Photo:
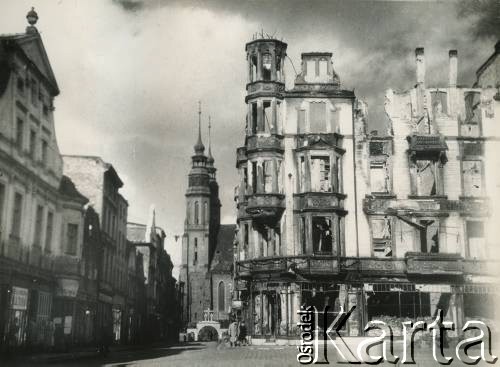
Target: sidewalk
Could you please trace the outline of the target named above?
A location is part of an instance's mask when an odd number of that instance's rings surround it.
[[[89,358],[98,357],[99,353],[96,346],[90,347],[76,348],[67,352],[50,352],[27,354],[20,354],[14,355],[6,361],[14,363],[50,363],[77,360]],[[166,342],[156,342],[151,344],[141,345],[114,345],[110,346],[109,351],[111,353],[148,349],[158,347],[167,347],[173,345]],[[1,357],[0,362],[2,362]]]

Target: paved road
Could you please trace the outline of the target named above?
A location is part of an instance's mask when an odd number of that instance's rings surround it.
[[[93,356],[80,357],[74,360],[54,361],[50,362],[27,358],[10,362],[1,366],[23,367],[28,366],[60,367],[85,366],[93,367],[102,366],[110,367],[141,366],[200,366],[204,367],[219,366],[244,367],[301,366],[296,360],[297,348],[289,346],[274,346],[270,347],[258,346],[252,346],[233,348],[224,348],[214,343],[189,343],[181,345],[166,347],[159,347],[139,350],[114,352],[105,358]],[[418,366],[440,366],[431,357],[431,349],[416,351],[415,356]],[[336,365],[334,352],[329,353],[330,365]],[[450,366],[457,366],[462,365],[455,360]],[[384,365],[395,366],[388,363]],[[446,352],[451,355],[451,350]],[[478,365],[486,365],[481,363]]]

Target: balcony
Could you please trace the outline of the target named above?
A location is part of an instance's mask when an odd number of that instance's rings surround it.
[[[285,203],[284,198],[286,197],[282,194],[274,193],[255,193],[257,194],[247,195],[247,200],[246,213],[248,214],[253,218],[257,219],[261,218],[264,219],[268,219],[272,218],[279,219],[285,208]]]
[[[246,149],[248,154],[256,152],[271,151],[281,153],[285,152],[284,151],[283,136],[279,135],[268,135],[264,136],[258,135],[252,135],[247,138]]]
[[[429,253],[409,252],[405,254],[407,271],[407,275],[445,275],[458,276],[463,275],[463,258],[458,254],[434,253]]]
[[[236,153],[236,163],[237,167],[241,164],[247,161],[247,148],[245,147],[238,147]]]
[[[343,194],[329,192],[305,192],[307,193],[294,194],[294,209],[301,211],[329,210],[342,210],[343,212],[344,198],[347,197]]]
[[[275,81],[258,81],[256,82],[248,83],[246,87],[248,95],[254,94],[258,94],[267,95],[272,94],[274,95],[283,93],[285,91],[285,87],[284,83],[279,82]],[[247,99],[255,96],[247,96]]]
[[[237,275],[241,278],[246,278],[260,274],[278,274],[284,276],[290,276],[292,277],[306,275],[316,276],[338,274],[339,272],[339,262],[337,256],[327,255],[302,255],[300,256],[276,257],[262,258],[237,262]]]

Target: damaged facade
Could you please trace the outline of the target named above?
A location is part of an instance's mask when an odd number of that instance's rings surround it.
[[[344,331],[347,335],[362,335],[365,322],[374,319],[431,318],[438,307],[460,328],[468,318],[494,319],[493,308],[488,308],[497,296],[495,272],[498,263],[491,259],[499,214],[492,202],[500,199],[498,174],[494,166],[495,153],[499,148],[498,116],[500,105],[496,98],[498,85],[482,88],[457,87],[457,51],[449,52],[449,82],[447,86],[429,88],[425,83],[424,49],[416,49],[416,87],[401,93],[387,90],[385,108],[389,121],[388,133],[382,136],[367,133],[366,104],[355,99],[354,92],[341,90],[339,79],[332,66],[330,53],[302,53],[302,70],[291,89],[285,89],[283,66],[287,44],[273,39],[258,39],[247,44],[248,79],[246,101],[248,109],[244,146],[237,149],[237,166],[241,180],[236,193],[238,229],[235,299],[255,341],[283,340],[297,335],[297,311],[301,305],[330,306],[334,315],[342,307],[357,306]],[[489,67],[497,67],[496,55]]]

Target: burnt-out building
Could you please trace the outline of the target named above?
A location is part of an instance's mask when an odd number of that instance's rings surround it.
[[[355,188],[353,175],[354,155],[353,127],[358,107],[353,91],[342,89],[339,77],[333,68],[332,54],[328,52],[302,53],[302,68],[290,90],[285,87],[284,68],[287,44],[279,40],[262,38],[246,43],[248,74],[246,102],[247,112],[244,145],[237,149],[237,165],[240,181],[235,193],[237,208],[238,234],[236,276],[236,301],[242,305],[241,317],[247,321],[255,343],[272,340],[282,341],[297,335],[298,310],[302,304],[314,305],[321,309],[326,305],[337,311],[348,295],[341,269],[340,259],[346,256],[356,256]]]
[[[498,84],[471,88],[457,86],[458,55],[454,49],[449,54],[449,84],[438,88],[426,86],[424,49],[416,49],[416,86],[404,92],[386,91],[385,109],[389,122],[386,134],[368,133],[367,106],[350,91],[342,89],[331,62],[332,53],[302,53],[302,68],[291,88],[285,88],[284,65],[287,45],[281,41],[261,38],[246,44],[248,75],[246,102],[248,107],[244,146],[237,149],[237,165],[240,181],[235,193],[238,227],[235,275],[235,300],[242,306],[241,317],[247,321],[254,343],[274,341],[281,344],[298,336],[298,311],[301,305],[311,305],[321,309],[329,305],[333,317],[340,309],[356,307],[342,333],[352,336],[363,335],[363,327],[370,320],[381,319],[401,330],[401,321],[433,318],[439,308],[460,329],[468,318],[492,320],[498,288],[498,262],[493,257],[498,222],[499,177],[494,166],[498,142]],[[478,71],[478,81],[492,78],[497,64],[496,52]]]
[[[456,50],[449,50],[448,85],[429,87],[426,83],[425,56],[423,47],[415,50],[416,70],[416,86],[400,93],[388,89],[385,98],[385,109],[389,122],[388,133],[383,136],[366,134],[365,121],[359,121],[356,138],[356,181],[358,203],[364,209],[358,220],[363,310],[365,322],[377,318],[395,318],[424,319],[434,317],[437,309],[442,309],[447,318],[460,329],[467,319],[487,319],[489,326],[495,317],[493,305],[497,298],[498,262],[495,258],[495,246],[498,236],[498,222],[499,178],[495,162],[499,149],[498,102],[495,98],[497,88],[460,87],[457,83],[458,54]],[[436,79],[433,74],[427,79]]]

